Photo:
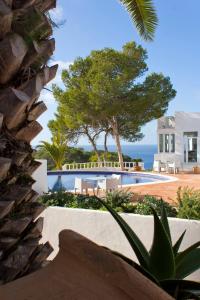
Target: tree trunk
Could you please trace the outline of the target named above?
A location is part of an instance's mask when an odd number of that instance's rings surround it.
[[[101,162],[101,160],[98,150],[96,146],[96,144],[93,139],[89,136],[88,137],[88,138],[93,148],[93,150],[97,156],[98,162]]]
[[[91,136],[87,127],[87,125],[84,129],[84,132],[88,138],[90,143],[91,143],[91,144],[93,148],[93,150],[97,156],[98,162],[101,162],[101,160],[98,150],[96,146],[95,140],[95,136],[97,136],[97,135],[96,133],[94,137]]]
[[[43,220],[37,218],[44,208],[41,204],[37,202],[38,194],[31,189],[34,181],[31,177],[32,173],[41,165],[33,159],[33,151],[30,145],[31,140],[43,129],[36,120],[46,109],[45,103],[38,101],[41,91],[46,84],[56,76],[57,66],[48,67],[47,62],[53,53],[55,45],[54,40],[50,38],[52,33],[51,23],[46,14],[48,10],[54,8],[57,0],[0,0],[0,115],[0,235],[0,285],[25,275],[41,267],[53,249],[48,242],[44,245],[39,243],[41,236]]]
[[[105,133],[104,140],[104,159],[105,163],[107,160],[108,149],[107,144],[107,140],[109,132],[108,131]]]
[[[120,138],[118,130],[118,126],[117,121],[115,117],[113,117],[112,125],[113,135],[115,139],[118,155],[120,166],[120,167],[123,172],[124,169],[123,158],[121,146]]]

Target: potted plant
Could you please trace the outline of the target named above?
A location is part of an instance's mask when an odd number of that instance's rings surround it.
[[[134,164],[135,162],[134,167],[134,171],[141,171],[142,169],[142,167],[138,164],[141,162],[142,162],[144,161],[140,158],[136,159],[133,159]]]

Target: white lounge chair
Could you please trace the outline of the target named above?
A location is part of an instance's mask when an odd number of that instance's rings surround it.
[[[167,170],[167,165],[159,160],[155,161],[154,160],[153,169],[155,172],[160,172],[158,173],[162,172],[166,172]]]
[[[118,180],[118,185],[122,186],[122,179],[120,174],[113,174],[111,177]]]
[[[168,173],[174,173],[175,174],[179,172],[179,168],[175,162],[168,162],[167,165],[167,169]]]
[[[108,191],[112,191],[117,189],[118,187],[118,179],[114,178],[106,178],[105,180],[101,181],[98,182],[98,189],[99,189],[103,190],[107,192]]]
[[[75,187],[74,185],[75,193],[77,192],[77,191],[81,193],[82,194],[85,189],[85,193],[87,194],[88,193],[88,189],[92,189],[94,194],[95,192],[95,184],[92,182],[87,181],[81,178],[76,177],[75,180]]]

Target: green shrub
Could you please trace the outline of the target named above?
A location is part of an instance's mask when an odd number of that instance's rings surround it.
[[[96,199],[96,197],[87,195],[83,195],[79,194],[81,195],[76,195],[75,198],[75,208],[79,208],[90,209],[98,210],[102,208],[101,202],[100,204]]]
[[[67,192],[61,190],[57,192],[54,192],[44,195],[40,198],[40,202],[41,202],[46,206],[56,206],[72,208],[94,209],[95,210],[105,210],[104,206],[98,201],[97,200],[95,196],[84,195],[80,194],[75,195],[75,194]],[[134,212],[135,208],[135,206],[130,202],[133,194],[127,191],[114,191],[114,192],[106,194],[105,201],[107,201],[111,207],[115,208],[118,212],[125,212],[130,213]]]
[[[109,192],[107,193],[105,199],[106,202],[113,208],[117,211],[120,212],[132,213],[135,211],[135,207],[131,202],[131,201],[133,197],[133,193],[128,191],[129,190],[115,190],[117,191]]]
[[[177,197],[179,204],[178,211],[178,215],[177,215],[179,218],[192,219],[200,220],[200,190],[195,190],[187,187],[185,188],[179,188],[177,193]]]
[[[75,200],[75,195],[71,193],[65,192],[61,190],[57,192],[52,192],[48,194],[41,196],[39,200],[42,203],[46,206],[52,206],[67,207],[71,207],[73,204]]]
[[[158,215],[161,215],[162,207],[163,205],[165,209],[168,217],[176,217],[177,213],[176,209],[168,203],[164,201],[161,199],[157,199],[156,197],[150,196],[146,195],[143,200],[137,204],[135,211],[136,214],[147,215],[152,215],[152,211],[151,207],[153,207],[155,211],[156,211]]]
[[[109,206],[113,208],[118,212],[130,213],[134,213],[144,215],[151,215],[152,213],[151,207],[153,207],[158,214],[161,214],[162,205],[164,205],[168,216],[175,217],[177,213],[175,208],[174,208],[169,204],[163,201],[151,196],[145,196],[144,199],[137,204],[134,204],[132,201],[134,194],[128,190],[117,190],[112,192],[108,192],[104,198],[104,199]],[[71,208],[78,208],[100,210],[105,210],[105,207],[98,201],[97,201],[95,196],[84,195],[78,194],[76,195],[72,193],[61,190],[60,191],[51,193],[44,195],[40,198],[40,202],[41,202],[46,206],[55,206]]]
[[[46,195],[44,195],[40,198],[40,202],[44,204],[46,206],[56,206],[70,208],[76,208],[93,209],[98,210],[96,209],[101,209],[103,206],[98,202],[94,196],[84,195],[76,195],[72,193],[66,192],[61,190],[61,191],[50,193]]]

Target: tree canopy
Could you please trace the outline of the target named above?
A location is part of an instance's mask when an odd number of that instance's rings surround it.
[[[121,149],[120,137],[128,141],[135,141],[142,138],[141,127],[148,122],[152,120],[160,117],[166,112],[170,100],[174,98],[176,94],[169,77],[166,77],[162,74],[150,73],[144,78],[145,73],[148,71],[147,62],[147,51],[133,41],[124,45],[122,51],[106,48],[102,50],[92,51],[90,55],[85,58],[77,58],[68,70],[64,70],[62,74],[62,79],[65,87],[64,91],[57,86],[53,85],[53,91],[58,104],[57,121],[59,118],[69,131],[78,131],[81,135],[86,134],[95,149],[95,138],[92,142],[85,131],[92,131],[96,139],[99,133],[104,131],[112,135],[116,142],[120,162],[122,167],[123,161]]]

